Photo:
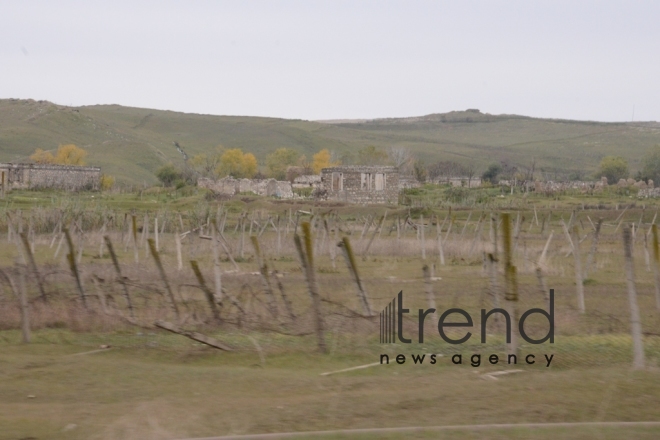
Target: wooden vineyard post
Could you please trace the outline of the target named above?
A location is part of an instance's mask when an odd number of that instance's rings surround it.
[[[23,263],[19,269],[19,285],[18,287],[20,299],[21,319],[22,342],[28,344],[31,340],[31,335],[29,313],[29,306],[26,288],[26,276],[27,266]]]
[[[317,337],[319,350],[323,353],[327,353],[327,348],[325,340],[323,317],[321,311],[321,302],[315,275],[313,253],[313,246],[310,223],[304,221],[301,226],[303,231],[304,245],[298,233],[294,235],[294,242],[300,258],[302,268],[307,280],[308,289],[312,302],[312,307],[314,315],[315,329]]]
[[[422,260],[426,260],[425,238],[424,232],[424,219],[423,215],[420,215],[420,223],[419,227],[421,228],[420,232],[421,242],[421,254]]]
[[[215,297],[222,301],[222,272],[220,264],[219,247],[218,240],[219,242],[218,233],[218,225],[216,220],[212,220],[212,232],[211,236],[213,257],[214,271],[214,277]]]
[[[444,252],[443,248],[442,239],[442,229],[444,226],[448,218],[449,214],[448,213],[443,222],[441,226],[439,222],[440,221],[436,221],[436,232],[437,234],[436,239],[438,251],[440,262],[440,264],[444,266],[445,264]]]
[[[134,261],[136,264],[139,263],[139,257],[137,237],[137,224],[136,217],[137,216],[133,215],[131,216],[132,224],[131,222],[132,232],[133,243],[134,255]]]
[[[652,227],[652,238],[653,258],[654,262],[653,266],[655,283],[655,292],[656,308],[660,313],[660,251],[658,241],[659,241],[658,234],[658,230],[657,225],[653,224]]]
[[[70,269],[75,280],[83,306],[87,308],[85,293],[82,284],[79,271],[76,262],[74,245],[68,228],[63,229],[69,249],[69,253],[67,255],[67,259],[69,263]]]
[[[367,245],[363,254],[363,260],[365,260],[367,256],[369,250],[375,238],[377,233],[382,229],[385,219],[386,213],[381,218],[380,222],[379,222],[377,227],[375,228],[371,237]]]
[[[28,261],[39,288],[41,299],[45,302],[47,302],[47,298],[40,273],[37,266],[36,261],[27,236],[25,233],[21,233],[20,236],[22,242],[26,253],[28,257]]]
[[[425,288],[427,299],[428,307],[432,309],[437,309],[431,276],[431,270],[429,266],[425,264],[423,267],[423,273]]]
[[[124,278],[121,272],[121,268],[119,264],[118,259],[114,250],[113,245],[108,235],[104,235],[104,239],[107,247],[111,257],[112,262],[116,272],[118,280],[123,288],[124,294],[129,312],[131,318],[135,318],[134,310],[129,292]]]
[[[216,303],[213,292],[209,288],[207,285],[199,268],[197,261],[193,260],[190,263],[193,271],[203,292],[204,292],[206,298],[213,315],[214,320],[217,322],[221,322],[220,313],[218,306]]]
[[[633,369],[643,369],[645,364],[640,313],[637,299],[634,276],[634,268],[632,252],[632,241],[630,229],[626,226],[623,227],[623,241],[625,258],[625,262],[628,298],[630,313],[631,333],[633,344]]]
[[[175,298],[172,291],[167,278],[160,256],[158,252],[155,248],[155,243],[153,239],[149,238],[147,241],[150,251],[159,271],[161,278],[162,279],[167,291],[170,304],[175,314],[177,321],[180,319],[179,309],[176,303]]]
[[[252,234],[251,239],[254,249],[262,280],[264,291],[266,293],[267,297],[269,311],[273,317],[278,317],[278,312],[277,305],[269,276],[268,267],[264,257],[263,257],[257,236],[253,235]]]
[[[519,319],[518,314],[518,296],[516,268],[512,263],[512,243],[510,215],[507,213],[501,213],[502,226],[503,248],[504,259],[505,281],[505,300],[510,318],[512,324],[517,323]],[[518,335],[512,328],[510,341],[508,344],[508,354],[518,355],[519,348],[518,345]]]
[[[602,225],[603,219],[599,218],[595,226],[594,235],[590,252],[587,259],[586,267],[584,273],[585,278],[587,278],[589,273],[591,272],[591,268],[594,260],[595,252],[596,254],[599,238],[600,230]]]
[[[352,246],[348,237],[343,237],[342,241],[338,242],[338,247],[340,247],[344,256],[349,272],[350,272],[358,290],[358,297],[363,307],[365,314],[372,317],[373,313],[366,292],[361,282],[352,248]]]
[[[576,291],[577,295],[578,307],[580,313],[585,313],[585,305],[584,292],[583,279],[581,265],[581,261],[579,249],[579,243],[578,226],[574,224],[573,229],[573,236],[572,243],[575,266]]]
[[[181,271],[183,267],[182,252],[182,247],[181,238],[179,233],[178,230],[175,230],[175,245],[177,257],[177,270]]]

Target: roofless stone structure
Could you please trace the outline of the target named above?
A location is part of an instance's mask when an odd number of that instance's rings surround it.
[[[51,164],[7,163],[0,163],[0,182],[4,189],[30,189],[47,188],[67,190],[71,191],[84,190],[95,190],[99,188],[101,168],[99,167],[56,165]]]
[[[343,201],[349,203],[361,203],[365,204],[374,203],[398,203],[399,185],[399,175],[398,168],[390,166],[340,166],[336,167],[326,168],[321,170],[322,189],[326,191],[328,200]]]

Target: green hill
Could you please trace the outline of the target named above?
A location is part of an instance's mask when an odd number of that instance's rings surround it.
[[[88,164],[102,166],[104,173],[115,175],[120,183],[155,183],[154,171],[166,162],[182,163],[185,157],[210,151],[219,145],[253,152],[262,164],[266,155],[280,147],[294,148],[309,157],[324,147],[344,155],[369,145],[385,148],[391,146],[407,146],[425,161],[450,160],[474,165],[480,173],[491,162],[505,161],[520,167],[526,167],[536,159],[536,170],[565,175],[593,172],[604,155],[619,155],[625,157],[634,171],[638,168],[640,158],[649,147],[660,143],[660,124],[655,122],[639,123],[607,123],[541,119],[510,115],[491,115],[472,110],[410,118],[322,122],[254,117],[203,115],[108,105],[76,107],[59,106],[45,101],[0,99],[0,161],[25,161],[36,148],[55,150],[59,144],[73,143],[89,151]]]

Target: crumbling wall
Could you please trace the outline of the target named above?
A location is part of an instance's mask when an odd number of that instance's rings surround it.
[[[585,193],[597,191],[602,191],[603,188],[607,186],[607,183],[602,181],[571,181],[563,182],[547,181],[545,182],[535,181],[533,187],[535,192],[548,194],[568,191],[570,190]]]
[[[408,176],[400,175],[399,178],[399,190],[417,188],[421,187],[423,185],[413,176]]]
[[[295,188],[311,188],[315,189],[321,187],[321,175],[302,175],[297,177],[293,180],[292,187]]]
[[[273,179],[235,179],[231,177],[227,177],[221,179],[215,180],[207,178],[200,178],[197,183],[199,187],[209,189],[215,193],[232,196],[241,193],[253,193],[258,195],[269,196],[288,199],[293,198],[293,194],[290,182],[280,181]]]
[[[480,177],[470,177],[466,176],[460,177],[440,176],[430,181],[430,183],[441,184],[447,185],[448,184],[454,187],[463,187],[476,188],[481,186],[482,182]]]
[[[0,174],[5,171],[5,183],[9,189],[39,189],[44,188],[55,189],[59,189],[71,191],[84,190],[98,190],[100,182],[101,169],[97,167],[69,166],[62,165],[40,164],[18,164],[4,163],[0,165]]]

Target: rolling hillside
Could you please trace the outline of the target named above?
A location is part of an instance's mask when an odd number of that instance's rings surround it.
[[[204,115],[125,107],[114,105],[76,107],[59,106],[45,101],[0,99],[0,161],[25,161],[36,148],[51,150],[64,143],[73,143],[88,150],[88,164],[102,166],[103,172],[116,176],[119,182],[136,184],[156,182],[153,171],[166,162],[182,163],[185,157],[210,151],[219,145],[253,152],[262,163],[267,154],[280,147],[294,148],[309,157],[323,147],[344,154],[369,145],[385,148],[389,146],[407,146],[425,161],[448,160],[472,164],[481,172],[489,163],[504,160],[524,168],[536,159],[537,169],[564,174],[593,172],[604,155],[620,155],[629,160],[632,171],[638,168],[640,158],[649,147],[660,143],[660,123],[605,123],[541,119],[510,115],[491,115],[473,111],[454,112],[410,118],[346,121],[310,121],[252,117]]]

